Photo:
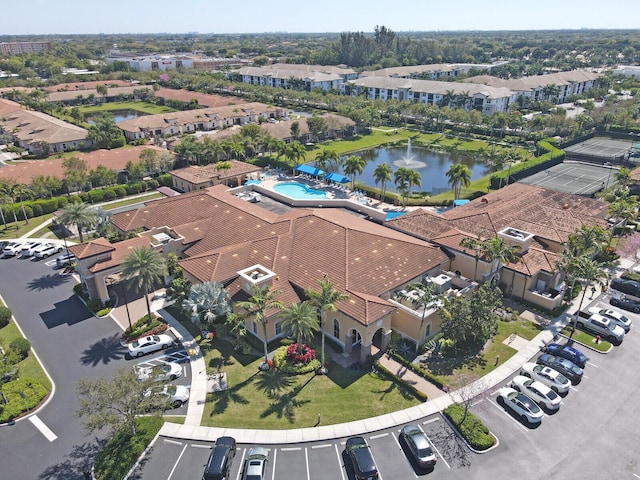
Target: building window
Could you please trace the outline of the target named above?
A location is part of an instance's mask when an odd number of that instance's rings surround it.
[[[277,336],[281,334],[282,334],[282,322],[277,322],[275,325],[275,335]]]
[[[252,331],[256,336],[258,333],[258,326],[256,322],[254,321],[252,321]]]
[[[431,323],[430,323],[426,325],[425,338],[428,338],[431,334]]]
[[[340,338],[340,325],[338,319],[333,319],[333,336],[338,339]]]

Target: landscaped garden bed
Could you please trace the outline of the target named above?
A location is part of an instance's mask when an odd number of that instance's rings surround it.
[[[128,343],[133,341],[141,337],[149,335],[156,335],[165,332],[169,327],[162,317],[152,314],[152,318],[146,315],[139,320],[134,324],[132,329],[128,328],[122,333],[122,339]]]
[[[473,450],[483,451],[492,447],[496,441],[495,437],[491,434],[487,426],[477,417],[469,411],[465,411],[465,406],[458,404],[452,404],[443,411],[443,413]]]

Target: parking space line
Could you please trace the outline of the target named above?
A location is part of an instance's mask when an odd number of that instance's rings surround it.
[[[192,444],[189,446],[196,448],[211,449],[212,447],[210,445],[198,444]]]
[[[236,477],[236,480],[239,480],[244,468],[244,462],[247,449],[245,448],[243,449],[242,450],[242,457],[240,463],[242,466],[239,470]]]
[[[395,435],[391,436],[393,437],[397,445],[399,450],[413,473],[415,478],[418,478],[417,474],[416,474],[410,461],[406,454],[405,455],[401,445],[400,444],[399,437]]]
[[[578,392],[579,390],[575,387],[572,385],[570,386],[570,390],[572,390]]]
[[[186,450],[186,449],[188,445],[186,443],[183,448],[170,473],[168,477],[167,476],[167,480],[170,480],[172,477],[176,469],[181,458]]]
[[[634,473],[633,476],[639,479],[640,479],[640,476]]]
[[[37,415],[32,415],[29,420],[51,443],[58,438],[44,423]]]
[[[421,423],[424,425],[435,422],[440,421],[440,419],[439,417],[435,417],[435,418],[428,420],[427,420]]]
[[[494,402],[490,399],[488,399],[489,403],[493,405],[494,406],[511,420],[524,430],[525,432],[529,432],[529,429],[528,429],[507,412],[506,409],[500,406],[496,403]]]
[[[451,467],[445,459],[435,444],[425,433],[425,435],[429,441],[432,447],[448,468],[451,469]]]
[[[587,362],[587,364],[594,367],[595,368],[599,368],[597,365],[590,362]]]
[[[335,450],[338,460],[339,465],[343,467],[340,469],[342,480],[345,480],[345,472],[346,466],[343,464],[341,455],[338,449],[338,444],[334,444],[335,448]]]
[[[314,445],[310,447],[313,449],[324,448],[331,447],[334,445],[332,444],[325,444],[321,445]]]
[[[271,477],[272,479],[276,479],[275,473],[277,454],[277,449],[274,449],[273,460],[272,473]]]
[[[307,476],[307,479],[310,479],[310,472],[308,454],[308,449],[306,448],[304,449],[305,455],[305,460]]]
[[[388,433],[381,433],[383,434],[373,435],[375,436],[370,436],[370,439],[374,439],[381,438],[385,437],[389,435]]]
[[[303,448],[299,447],[283,447],[285,448],[280,448],[281,451],[299,451]]]
[[[177,441],[169,439],[163,438],[164,442],[177,445],[182,445],[182,442]]]

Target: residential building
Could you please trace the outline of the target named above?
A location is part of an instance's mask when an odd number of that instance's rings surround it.
[[[147,56],[111,56],[106,59],[108,65],[116,61],[126,63],[131,70],[140,71],[161,71],[174,70],[180,68],[190,69],[194,67],[194,60],[190,56],[182,55],[178,56],[174,55],[151,55]]]
[[[86,129],[76,126],[41,112],[24,109],[21,105],[13,101],[0,99],[0,130],[12,136],[17,144],[32,154],[39,155],[68,151],[89,147],[91,142],[87,139],[88,132]]]
[[[155,97],[163,100],[161,104],[169,100],[180,102],[186,105],[190,105],[196,104],[200,107],[217,107],[231,105],[238,105],[247,103],[247,101],[238,97],[215,95],[202,93],[188,90],[180,89],[161,88],[153,93]]]
[[[475,108],[487,116],[497,112],[506,112],[511,101],[515,100],[515,93],[507,88],[487,86],[471,83],[448,82],[403,78],[381,77],[362,77],[342,84],[341,89],[344,94],[355,96],[359,96],[366,93],[367,98],[371,99],[408,101],[438,106],[460,107],[469,110]]]
[[[264,120],[281,118],[288,112],[283,108],[270,106],[260,103],[254,102],[241,104],[174,112],[162,114],[143,116],[133,119],[120,122],[116,125],[122,129],[128,141],[159,136],[217,130],[224,129],[236,125],[244,125],[250,123],[258,123],[260,118]]]
[[[304,290],[319,288],[319,280],[329,278],[338,289],[348,294],[349,298],[338,303],[338,311],[329,315],[325,327],[325,334],[347,354],[354,353],[363,362],[370,353],[373,344],[383,349],[388,345],[392,328],[406,337],[422,341],[440,329],[441,321],[431,306],[423,324],[421,309],[397,296],[410,283],[435,280],[441,285],[443,292],[460,293],[452,285],[453,273],[446,273],[449,257],[439,248],[429,243],[370,221],[341,209],[295,209],[278,214],[238,198],[222,184],[206,189],[147,203],[141,209],[112,215],[112,224],[119,232],[128,233],[139,229],[143,231],[132,240],[111,245],[102,238],[69,248],[79,260],[78,271],[92,297],[106,300],[108,279],[118,274],[124,252],[137,245],[155,248],[164,253],[175,252],[182,258],[180,265],[187,280],[193,283],[222,281],[234,301],[245,300],[251,295],[252,284],[267,285],[280,292],[277,298],[286,306],[305,300]],[[269,312],[267,335],[269,340],[285,335],[277,312]],[[245,322],[246,330],[259,337],[263,330],[249,317]],[[460,283],[465,289],[473,282]]]
[[[51,42],[0,42],[0,55],[14,55],[44,52],[51,50]]]
[[[387,222],[388,227],[438,244],[450,255],[451,261],[447,268],[477,281],[493,281],[501,287],[505,295],[532,303],[552,311],[560,306],[565,286],[562,274],[556,267],[569,236],[582,227],[596,225],[607,228],[607,204],[603,201],[548,189],[537,186],[515,183],[439,215],[422,208]],[[476,261],[476,251],[460,246],[463,238],[486,239],[496,236],[502,238],[507,244],[517,246],[518,261],[496,268],[488,259],[480,258]]]
[[[356,79],[358,74],[353,69],[336,66],[304,65],[279,63],[260,67],[243,67],[236,71],[229,72],[229,76],[240,76],[243,83],[280,88],[289,88],[299,90],[311,91],[315,89],[329,90],[331,89],[338,90],[345,81]]]
[[[104,95],[100,93],[94,88],[72,90],[52,91],[45,96],[43,100],[53,103],[61,103],[68,106],[87,104],[87,103],[94,104],[130,100],[142,100],[149,96],[153,96],[153,91],[150,86],[142,85],[132,86],[131,85],[120,87],[107,87],[107,93]]]
[[[613,70],[613,74],[619,76],[624,76],[624,77],[640,79],[640,66],[635,65],[619,65]]]

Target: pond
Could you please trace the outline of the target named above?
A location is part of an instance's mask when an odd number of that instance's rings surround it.
[[[462,163],[468,166],[471,171],[471,181],[480,178],[490,173],[488,167],[481,163],[480,158],[477,160],[467,155],[460,155],[455,152],[447,153],[436,152],[418,147],[412,148],[410,142],[407,147],[397,147],[381,148],[355,153],[367,162],[361,175],[356,176],[356,181],[370,187],[380,188],[380,184],[376,185],[374,179],[374,172],[377,165],[385,162],[392,167],[391,181],[386,184],[387,191],[398,192],[393,182],[393,173],[400,167],[410,168],[417,171],[421,176],[421,187],[414,187],[413,190],[436,194],[451,190],[446,173],[453,163]]]
[[[85,121],[93,126],[95,123],[94,119],[104,113],[110,114],[113,118],[115,123],[117,123],[147,115],[147,114],[136,110],[128,109],[122,110],[112,110],[97,112],[93,112],[84,114]]]

